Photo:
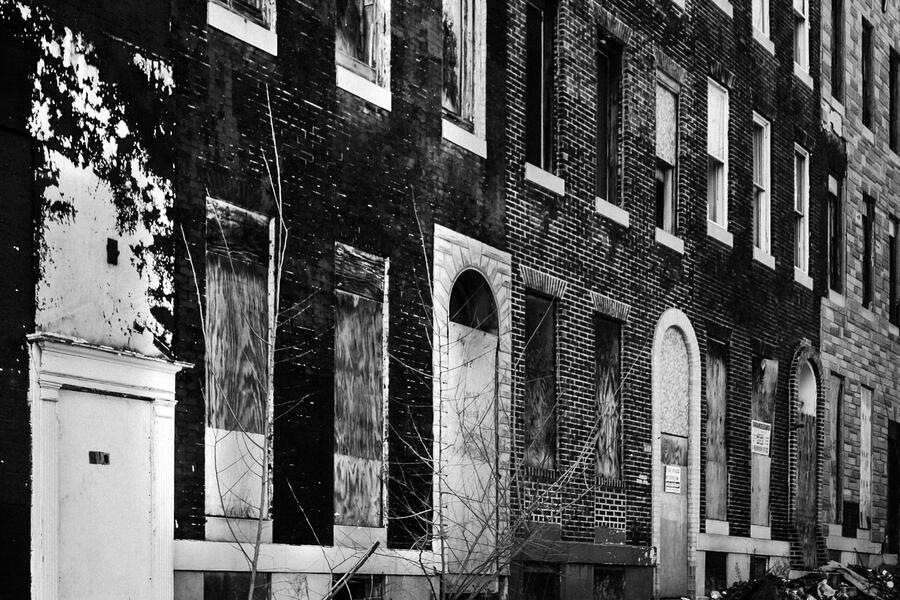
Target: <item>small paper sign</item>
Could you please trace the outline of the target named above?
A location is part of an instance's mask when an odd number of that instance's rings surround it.
[[[767,456],[769,455],[771,432],[772,425],[763,421],[751,420],[751,452],[757,454]]]
[[[681,493],[681,467],[677,465],[665,465],[665,493]]]

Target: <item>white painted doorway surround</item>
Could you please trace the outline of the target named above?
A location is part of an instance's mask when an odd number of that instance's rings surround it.
[[[28,337],[31,358],[30,391],[33,466],[31,567],[33,600],[130,598],[153,600],[171,599],[173,591],[174,439],[175,373],[186,365],[93,345],[51,334],[34,334]]]

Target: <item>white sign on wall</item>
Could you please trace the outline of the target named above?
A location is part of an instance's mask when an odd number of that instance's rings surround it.
[[[751,452],[757,454],[768,456],[770,449],[770,442],[772,425],[768,423],[756,420],[751,420]]]
[[[681,493],[681,467],[678,465],[665,465],[665,486],[664,491],[667,493]]]

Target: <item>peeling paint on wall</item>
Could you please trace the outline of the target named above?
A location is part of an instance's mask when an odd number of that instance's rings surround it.
[[[150,355],[165,354],[171,341],[173,248],[171,210],[174,193],[170,178],[173,171],[171,153],[162,152],[172,119],[167,109],[174,87],[171,69],[161,60],[144,56],[122,42],[102,40],[112,46],[101,51],[85,35],[52,21],[47,9],[0,0],[0,19],[36,52],[28,129],[37,149],[36,177],[41,225],[38,230],[40,278],[37,287],[37,328]],[[119,239],[121,247],[127,247],[128,258],[116,268],[108,268],[102,250],[110,236]],[[148,89],[133,85],[145,81]]]

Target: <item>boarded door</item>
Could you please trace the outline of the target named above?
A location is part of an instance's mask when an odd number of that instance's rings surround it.
[[[775,360],[758,357],[754,357],[752,376],[751,405],[751,524],[768,528],[770,524],[769,504],[770,498],[771,446],[772,431],[774,426],[774,403],[777,386],[779,362]]]
[[[59,424],[59,600],[124,600],[151,599],[151,447],[152,407],[148,402],[65,390],[60,395],[58,410]]]
[[[449,322],[449,363],[447,367],[447,387],[442,408],[442,504],[444,508],[443,525],[446,538],[447,572],[452,573],[493,572],[487,564],[496,547],[496,488],[494,474],[497,456],[495,401],[496,395],[496,370],[497,335],[453,322]]]
[[[660,596],[664,598],[685,596],[688,590],[688,493],[689,471],[688,467],[690,386],[689,381],[689,365],[687,349],[683,336],[678,329],[671,328],[664,334],[662,354],[658,368],[662,369],[660,376],[660,413],[659,417],[661,430],[661,484],[659,493],[660,519],[659,576]]]

